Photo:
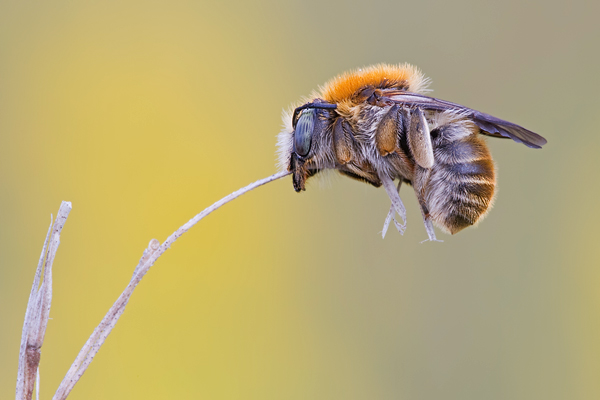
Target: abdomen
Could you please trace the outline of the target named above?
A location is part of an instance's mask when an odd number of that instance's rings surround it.
[[[494,198],[496,182],[495,169],[490,153],[484,141],[475,133],[464,136],[456,140],[448,140],[444,138],[442,131],[440,137],[434,139],[434,152],[435,164],[428,174],[428,178],[422,188],[422,198],[425,203],[429,216],[436,225],[446,231],[453,234],[478,222],[487,212],[491,207]]]

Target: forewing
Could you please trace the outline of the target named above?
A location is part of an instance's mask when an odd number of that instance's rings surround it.
[[[458,112],[473,120],[485,135],[508,138],[532,148],[539,148],[547,143],[546,139],[539,135],[518,125],[472,109],[463,106],[458,104],[414,93],[400,91],[385,96],[394,101],[407,106],[417,106],[422,109],[436,111],[444,111],[449,110]]]

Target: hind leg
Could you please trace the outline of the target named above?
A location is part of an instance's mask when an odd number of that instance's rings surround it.
[[[390,223],[393,219],[396,228],[400,234],[403,234],[406,228],[406,210],[399,195],[399,191],[401,184],[401,180],[397,187],[395,187],[391,178],[384,174],[379,174],[379,177],[392,203],[390,210],[386,218],[382,232],[382,236],[384,238]],[[401,225],[394,217],[394,213],[398,213],[405,223]]]

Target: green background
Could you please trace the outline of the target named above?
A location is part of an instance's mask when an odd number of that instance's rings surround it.
[[[20,335],[28,294],[51,213],[56,213],[62,199],[74,203],[54,266],[54,299],[41,361],[42,399],[49,399],[90,333],[127,283],[150,238],[162,240],[199,211],[230,192],[275,171],[275,143],[281,124],[280,111],[341,71],[380,62],[412,62],[432,78],[433,95],[521,124],[549,139],[543,150],[533,150],[508,140],[487,139],[498,167],[499,191],[495,207],[481,225],[450,237],[437,231],[444,244],[418,243],[427,237],[412,190],[401,192],[408,211],[408,229],[403,238],[392,229],[384,241],[379,234],[390,203],[384,191],[343,177],[310,183],[305,193],[295,194],[290,177],[265,186],[218,210],[178,241],[156,264],[137,289],[123,317],[69,398],[85,399],[600,399],[600,223],[598,169],[600,89],[600,7],[589,1],[328,2],[70,1],[1,1],[0,14],[0,399],[14,397]]]

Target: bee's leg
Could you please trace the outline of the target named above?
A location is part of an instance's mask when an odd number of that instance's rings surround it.
[[[410,150],[414,157],[417,164],[423,168],[428,169],[432,168],[434,161],[431,138],[428,124],[423,113],[418,107],[411,111],[410,122],[407,134],[407,137]]]
[[[339,117],[334,123],[333,134],[333,142],[334,152],[336,159],[339,164],[344,165],[357,158],[354,154],[355,149],[352,131],[349,123]]]
[[[385,174],[378,171],[378,175],[392,203],[392,206],[395,212],[397,212],[403,220],[404,224],[402,225],[393,218],[395,222],[395,226],[400,233],[403,234],[406,228],[406,210],[399,195],[398,191],[395,186],[392,179]],[[386,218],[386,223],[384,223],[384,229],[381,235],[385,236],[385,234],[389,225],[388,218]]]
[[[404,232],[404,229],[400,223],[396,220],[395,215],[395,209],[393,205],[391,205],[387,216],[384,222],[384,225],[382,231],[382,238],[385,238],[390,222],[393,220],[397,230],[400,232]],[[399,193],[400,188],[402,183],[402,180],[400,180],[397,186],[397,192]]]
[[[429,175],[434,164],[434,158],[430,132],[427,121],[421,109],[416,108],[410,112],[407,137],[410,150],[417,164],[416,169],[423,172],[418,174],[414,183],[415,190],[419,201],[420,208],[428,238],[426,241],[438,241],[435,235],[434,228],[424,201],[423,192],[417,188],[423,188],[429,179]]]
[[[443,242],[443,240],[438,240],[436,237],[433,225],[431,219],[427,216],[427,212],[422,205],[420,208],[422,215],[426,231],[428,235],[428,239],[425,240],[420,243],[423,243],[428,241],[439,242]]]
[[[399,116],[400,107],[396,104],[390,108],[386,114],[382,118],[375,132],[375,145],[381,156],[385,156],[396,151],[398,147]]]
[[[400,113],[400,106],[396,104],[392,106],[382,118],[375,133],[375,143],[380,155],[384,157],[392,153],[396,153],[399,147],[398,136],[402,128],[402,117]],[[385,238],[390,223],[393,219],[396,229],[403,235],[406,226],[401,224],[395,218],[396,209],[392,199],[392,204],[385,220],[382,232],[382,238]],[[395,191],[395,197],[398,197],[399,203],[404,208],[398,194],[401,186],[401,179]],[[405,210],[404,213],[398,212],[405,220]],[[388,193],[391,199],[393,196]]]
[[[429,180],[431,169],[426,169],[419,166],[415,166],[416,173],[413,182],[413,186],[417,197],[426,231],[428,235],[428,239],[422,242],[429,241],[438,241],[435,235],[434,229],[427,205],[425,200],[424,193],[424,188]]]

